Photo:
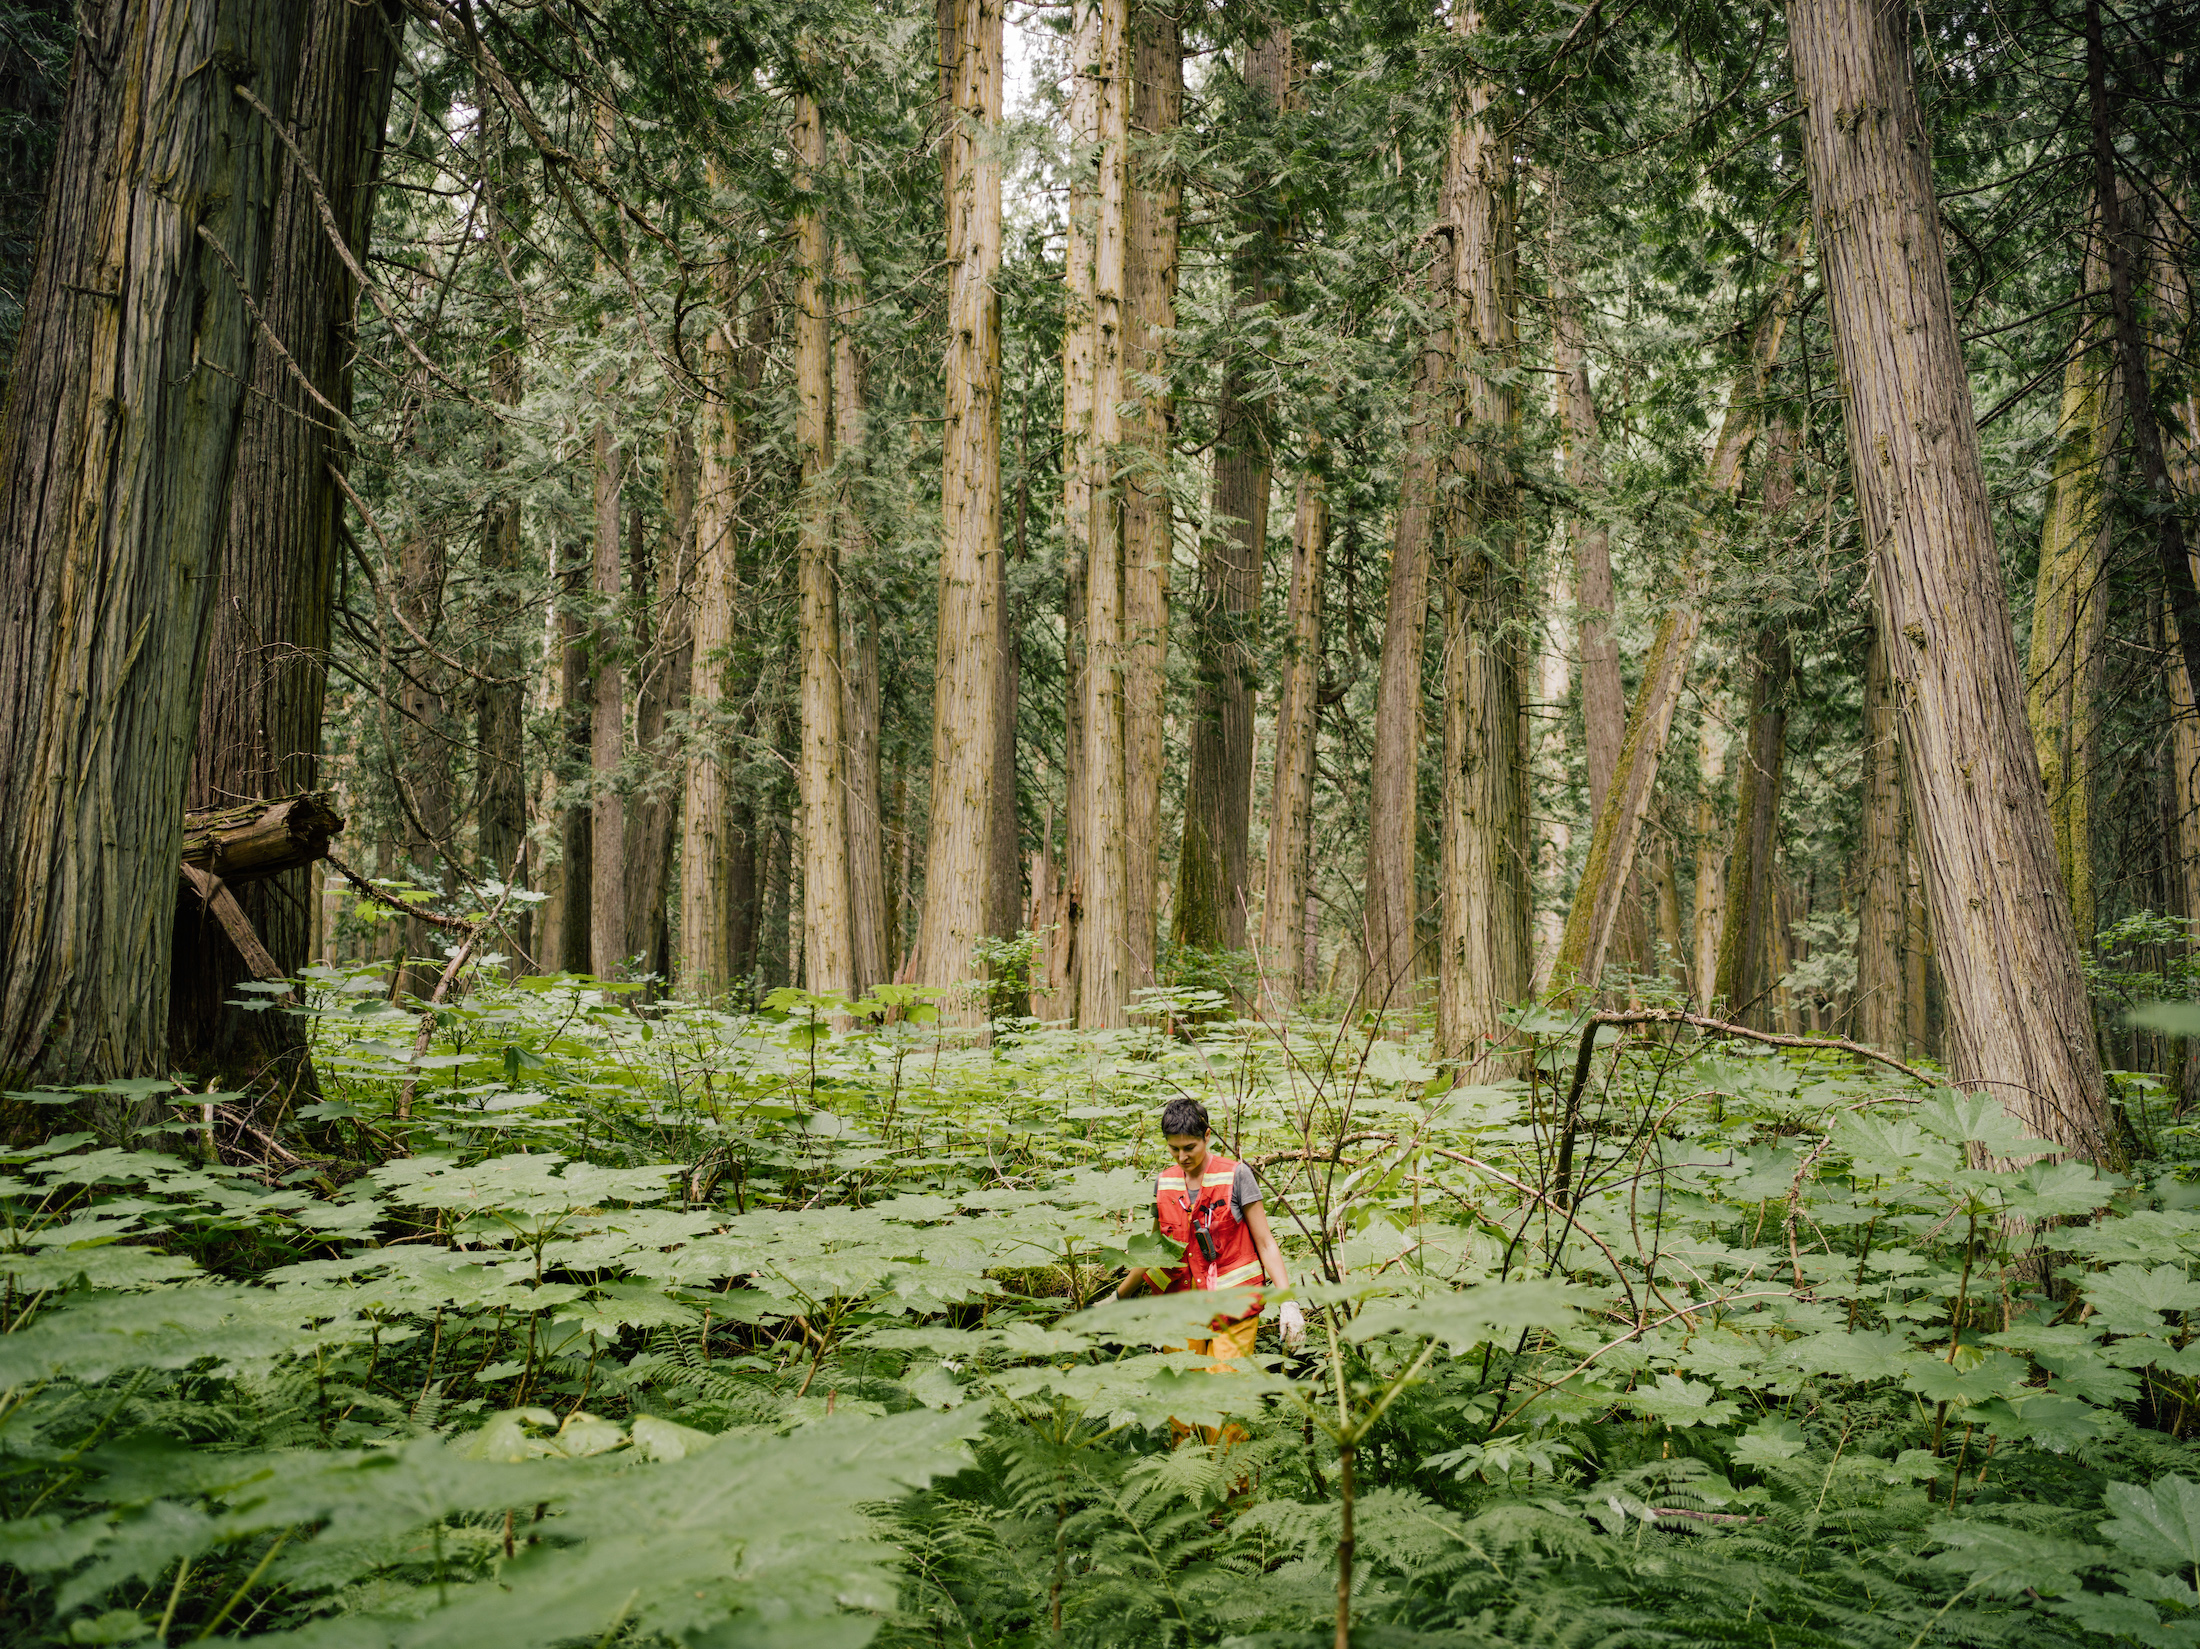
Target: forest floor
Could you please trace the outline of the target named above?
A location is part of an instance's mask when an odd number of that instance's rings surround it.
[[[317,971],[308,984],[321,1097],[287,1112],[143,1083],[41,1100],[70,1130],[7,1155],[6,1333],[0,1336],[0,1578],[12,1642],[111,1643],[246,1636],[333,1645],[1267,1643],[1371,1644],[2200,1642],[2200,1464],[2186,1439],[2200,1417],[2200,1189],[2183,1178],[2191,1130],[2146,1080],[2121,1084],[2131,1160],[2114,1173],[2039,1159],[1996,1106],[1831,1050],[1772,1050],[1668,1027],[1602,1031],[1567,1126],[1581,1022],[1541,1010],[1521,1014],[1518,1075],[1457,1087],[1419,1035],[1313,1018],[1264,1025],[1199,992],[1154,993],[1134,1030],[1097,1036],[1020,1023],[979,1048],[939,1033],[907,991],[849,1016],[793,991],[753,1015],[671,1001],[635,1014],[618,994],[565,978],[484,984],[439,1013],[425,1047],[379,971]],[[1160,1105],[1187,1094],[1207,1105],[1222,1149],[1257,1166],[1311,1326],[1295,1356],[1270,1338],[1229,1378],[1180,1349],[1214,1302],[1110,1297],[1123,1266],[1167,1259],[1150,1217]]]

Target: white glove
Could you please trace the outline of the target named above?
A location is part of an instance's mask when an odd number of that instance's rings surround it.
[[[1279,1327],[1282,1341],[1287,1351],[1297,1353],[1303,1345],[1305,1338],[1305,1319],[1300,1307],[1294,1302],[1284,1302],[1279,1309]]]

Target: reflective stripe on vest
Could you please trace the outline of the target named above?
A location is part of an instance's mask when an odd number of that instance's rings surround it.
[[[1173,1163],[1159,1172],[1156,1190],[1157,1223],[1165,1236],[1185,1246],[1184,1264],[1171,1274],[1169,1292],[1258,1285],[1265,1271],[1248,1229],[1231,1206],[1230,1192],[1238,1165],[1234,1160],[1210,1154],[1195,1191],[1189,1194],[1183,1169]],[[1206,1228],[1217,1250],[1211,1265],[1200,1252],[1194,1232],[1194,1220]],[[1246,1312],[1236,1319],[1259,1314],[1263,1302],[1256,1295]]]

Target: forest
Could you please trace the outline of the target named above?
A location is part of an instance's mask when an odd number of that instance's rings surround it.
[[[0,1638],[27,1645],[260,1641],[309,1649],[1642,1649],[2200,1644],[2200,3],[2157,0],[0,0]],[[1186,1100],[1252,1186],[1290,1272],[1240,1287],[1168,1230]]]

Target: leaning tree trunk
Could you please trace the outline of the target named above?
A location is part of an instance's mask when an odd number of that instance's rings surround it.
[[[804,986],[813,993],[848,993],[852,987],[843,719],[830,414],[831,312],[825,289],[830,273],[827,236],[816,190],[822,187],[826,146],[816,100],[802,94],[795,99],[794,146],[797,188],[795,321],[796,445],[801,467],[799,523],[800,760]]]
[[[1125,397],[1133,409],[1125,419],[1125,439],[1137,456],[1124,466],[1124,575],[1125,873],[1129,984],[1134,991],[1156,979],[1166,672],[1173,525],[1166,484],[1176,417],[1168,385],[1168,346],[1175,327],[1182,174],[1158,144],[1181,123],[1184,54],[1175,14],[1159,6],[1137,6],[1133,16],[1132,172],[1126,228]]]
[[[1327,484],[1316,455],[1299,477],[1284,663],[1277,712],[1272,794],[1261,923],[1260,962],[1265,1005],[1270,1012],[1287,1014],[1310,983],[1302,971],[1305,914],[1312,878],[1313,815],[1322,627],[1322,597],[1329,524]]]
[[[107,0],[78,7],[79,38],[0,440],[0,580],[10,619],[0,630],[0,1035],[0,1086],[66,1084],[165,1071],[178,843],[240,416],[259,346],[238,282],[257,294],[268,261],[274,136],[243,94],[286,109],[303,9],[273,0]]]
[[[1801,241],[1789,242],[1780,283],[1754,332],[1748,366],[1737,376],[1705,476],[1706,485],[1686,557],[1684,586],[1662,620],[1644,665],[1637,697],[1627,720],[1624,740],[1595,811],[1591,843],[1551,974],[1561,992],[1600,984],[1610,946],[1632,904],[1637,911],[1630,926],[1640,926],[1639,906],[1633,899],[1637,846],[1656,793],[1671,724],[1690,671],[1715,561],[1714,519],[1723,518],[1741,488],[1746,457],[1756,435],[1767,381],[1779,353],[1800,274]],[[1647,962],[1648,945],[1629,947]],[[1777,504],[1783,509],[1788,500],[1783,490]]]
[[[1078,786],[1069,803],[1079,816],[1078,1024],[1092,1030],[1125,1024],[1131,981],[1125,842],[1127,794],[1124,705],[1124,494],[1114,475],[1122,433],[1125,240],[1129,169],[1130,68],[1128,0],[1093,0],[1079,10],[1071,120],[1078,144],[1089,157],[1073,184],[1068,247],[1068,312],[1065,317],[1064,533],[1084,571],[1084,630]]]
[[[2022,720],[2022,679],[1992,536],[1991,514],[1938,223],[1927,135],[1909,77],[1906,11],[1879,0],[1789,0],[1791,54],[1806,115],[1806,155],[1844,396],[1849,451],[1873,567],[1875,602],[1897,692],[1933,933],[1946,987],[1950,1073],[1957,1084],[1991,1091],[2024,1127],[2074,1153],[2114,1155],[2091,1016],[2035,755]]]
[[[399,18],[387,6],[316,0],[304,9],[297,79],[283,120],[304,156],[279,155],[263,319],[283,348],[258,347],[240,423],[204,687],[185,805],[203,808],[312,790],[318,783],[322,715],[343,496],[331,471],[345,463],[352,392],[352,320],[360,294],[320,215],[323,194],[353,257],[363,258],[372,221],[376,166],[391,89]],[[254,970],[202,900],[185,898],[176,916],[167,1043],[172,1067],[231,1090],[269,1079],[285,1093],[317,1094],[301,1019],[279,1010],[250,1011],[230,1005]],[[313,897],[309,867],[236,887],[237,904],[280,974],[293,977],[310,959]]]
[[[1223,365],[1211,495],[1218,528],[1203,544],[1195,633],[1197,671],[1172,928],[1177,944],[1199,950],[1241,950],[1246,942],[1259,607],[1273,467],[1270,395],[1259,389],[1254,345],[1234,340]],[[1232,257],[1232,301],[1239,317],[1252,317],[1280,298],[1280,239],[1270,184],[1255,184],[1238,208],[1240,245]],[[1293,100],[1293,43],[1289,29],[1275,28],[1247,45],[1240,73],[1258,125],[1270,124]]]
[[[918,981],[953,991],[945,1017],[968,1024],[982,1023],[984,1003],[961,989],[973,974],[973,950],[986,929],[991,833],[991,782],[995,750],[997,605],[1003,599],[1000,534],[1000,307],[995,285],[1000,264],[1002,156],[1000,152],[1002,15],[1000,0],[943,0],[944,68],[950,77],[945,182],[949,276],[943,431],[942,546],[935,656],[931,804],[925,860],[926,889],[915,950]]]
[[[2121,411],[2112,360],[2102,349],[2111,323],[2083,311],[2064,378],[2053,471],[2044,517],[2033,613],[2026,712],[2042,773],[2059,862],[2079,944],[2089,946],[2096,927],[2090,825],[2095,781],[2097,698],[2103,672],[2106,608],[2102,577],[2108,550],[2110,520],[2105,500],[2113,484]],[[2081,263],[2081,292],[2097,292],[2107,283],[2098,240]],[[2109,232],[2097,199],[2093,218],[2097,233]]]
[[[1436,1041],[1439,1054],[1464,1066],[1482,1061],[1486,1045],[1506,1038],[1501,1014],[1527,994],[1531,973],[1532,872],[1519,584],[1511,538],[1517,529],[1517,401],[1507,379],[1517,357],[1512,155],[1493,108],[1499,94],[1491,81],[1471,79],[1465,85],[1452,137],[1442,208],[1451,243],[1456,385],[1454,401],[1462,423],[1450,457],[1454,472],[1446,542],[1445,732]],[[1481,32],[1481,12],[1470,3],[1457,9],[1454,26],[1465,41]]]

